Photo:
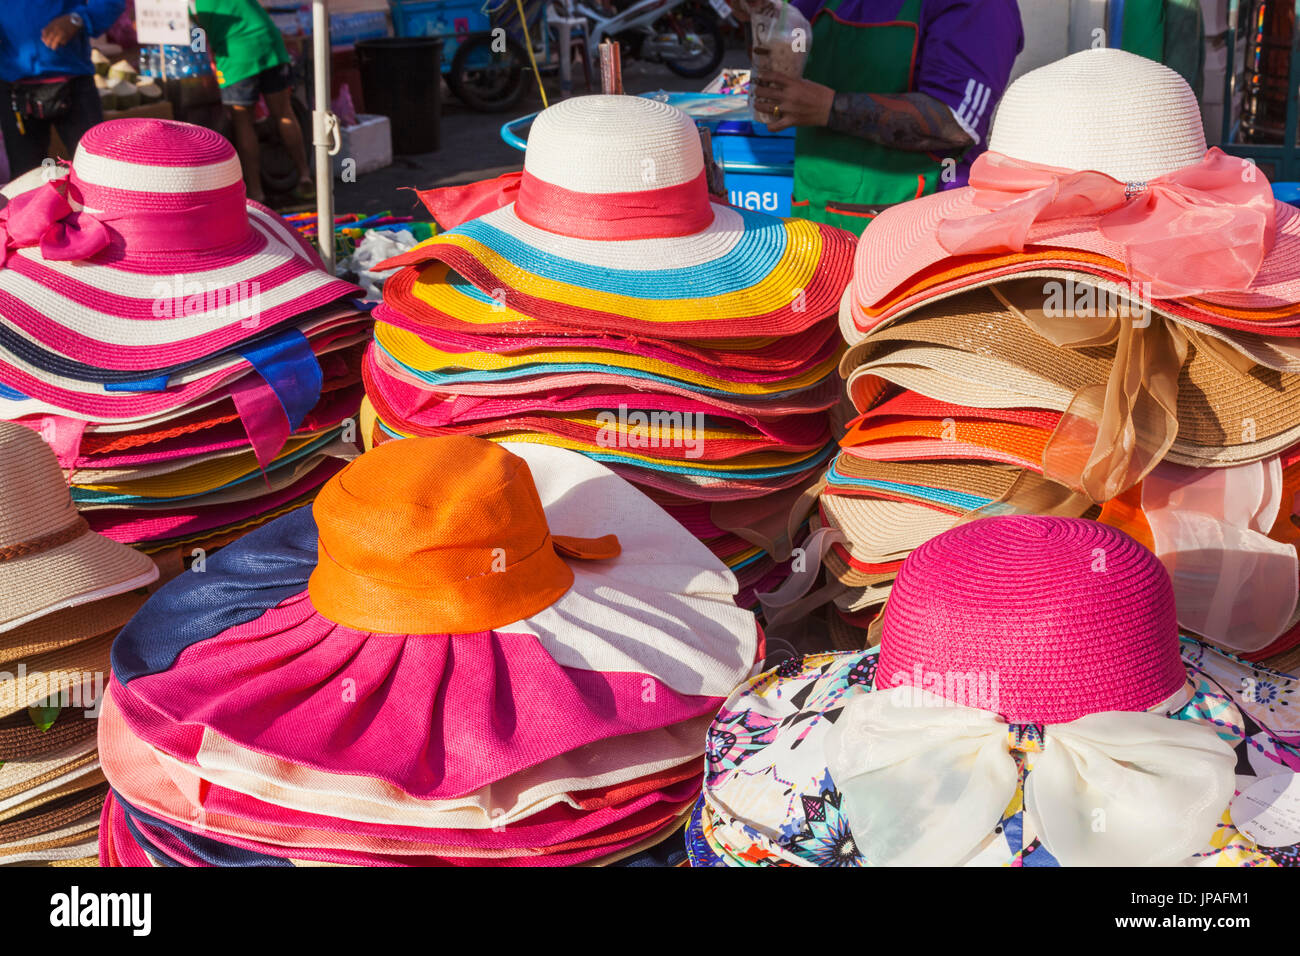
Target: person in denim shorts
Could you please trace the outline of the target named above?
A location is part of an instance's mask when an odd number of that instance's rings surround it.
[[[204,31],[215,65],[223,103],[229,108],[232,118],[235,146],[240,158],[248,198],[258,201],[264,201],[260,175],[260,151],[254,124],[254,111],[259,98],[263,99],[286,150],[298,167],[299,181],[294,197],[305,201],[315,196],[302,132],[292,106],[291,66],[282,35],[257,0],[195,0],[194,9],[197,22]]]

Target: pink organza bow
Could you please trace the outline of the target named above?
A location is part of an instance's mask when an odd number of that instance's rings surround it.
[[[73,210],[63,192],[66,186],[57,182],[47,182],[36,188],[15,196],[0,212],[0,266],[6,264],[12,250],[39,245],[42,256],[51,260],[79,260],[93,255],[109,244],[110,236],[107,227],[91,215]]]
[[[1099,236],[1123,247],[1124,263],[1131,281],[1151,283],[1150,295],[1159,298],[1176,298],[1217,291],[1243,291],[1249,287],[1275,239],[1275,203],[1268,179],[1251,164],[1212,147],[1202,161],[1144,183],[1124,183],[1097,171],[1078,171],[1021,161],[990,150],[973,163],[970,176],[975,205],[990,210],[986,215],[941,221],[937,241],[952,255],[1023,251],[1031,228],[1066,219],[1091,216]],[[1051,237],[1044,237],[1039,244],[1051,246]]]

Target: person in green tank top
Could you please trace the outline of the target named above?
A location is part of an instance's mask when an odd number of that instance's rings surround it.
[[[755,108],[777,117],[769,129],[797,128],[792,214],[861,233],[881,208],[964,183],[970,162],[983,147],[993,109],[1009,82],[1012,65],[1023,46],[1023,30],[1016,0],[795,0],[794,4],[811,23],[809,57],[802,77],[769,72],[756,79]],[[746,19],[745,3],[780,3],[784,0],[737,0],[737,12]]]
[[[313,198],[315,194],[302,131],[292,107],[292,70],[282,35],[258,0],[192,0],[195,20],[204,33],[214,64],[223,102],[231,112],[234,144],[239,155],[248,198],[263,202],[260,149],[254,123],[254,111],[259,98],[264,100],[286,150],[298,168],[299,182],[294,198],[303,201]]]

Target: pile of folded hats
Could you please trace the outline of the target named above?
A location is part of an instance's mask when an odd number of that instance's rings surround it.
[[[141,606],[159,571],[148,557],[91,531],[74,508],[54,453],[30,429],[0,422],[0,599],[0,865],[94,865],[100,815],[108,789],[96,751],[97,714],[109,669],[110,644],[117,629]]]
[[[217,132],[167,120],[123,119],[100,123],[85,135],[65,176],[36,170],[4,188],[9,202],[0,212],[4,243],[0,282],[0,419],[15,420],[39,432],[56,450],[80,510],[95,530],[149,552],[211,547],[309,496],[343,464],[334,455],[352,453],[362,389],[358,364],[371,324],[347,299],[357,288],[326,273],[314,252],[275,213],[246,200],[239,161],[232,146]]]
[[[100,861],[107,865],[546,865],[612,863],[678,833],[701,790],[705,728],[728,693],[755,670],[763,649],[755,618],[734,604],[737,579],[708,549],[636,489],[601,464],[566,449],[457,436],[392,442],[362,454],[328,482],[314,502],[255,530],[209,559],[204,574],[186,573],[166,584],[123,630],[112,650],[112,680],[100,720],[101,760],[112,790],[101,830]]]
[[[1182,626],[1210,640],[1262,660],[1297,644],[1297,529],[1291,519],[1300,478],[1300,255],[1300,211],[1275,201],[1266,178],[1251,164],[1205,147],[1196,96],[1172,70],[1120,50],[1100,49],[1082,52],[1028,74],[1010,87],[994,120],[989,150],[973,164],[970,186],[893,207],[877,217],[858,249],[852,284],[841,305],[840,326],[851,347],[840,365],[856,417],[829,472],[814,523],[835,530],[825,562],[840,586],[837,604],[859,627],[873,621],[903,558],[924,541],[977,513],[1022,512],[1094,517],[1122,528],[1156,552],[1172,574]]]
[[[834,447],[828,412],[840,395],[834,372],[843,347],[833,315],[850,274],[854,238],[841,230],[801,220],[786,220],[710,202],[699,136],[687,115],[662,102],[626,96],[583,96],[551,106],[532,123],[523,172],[484,183],[421,194],[437,220],[450,229],[383,265],[405,267],[387,281],[364,371],[368,398],[378,418],[378,442],[395,437],[461,434],[566,447],[603,462],[643,490],[690,529],[739,575],[745,607],[780,576],[797,530],[786,527],[792,504],[823,468]]]
[[[708,733],[705,788],[687,830],[687,851],[694,866],[1297,866],[1300,862],[1294,827],[1277,825],[1277,799],[1300,766],[1300,717],[1285,704],[1298,681],[1179,635],[1170,577],[1153,553],[1115,527],[1080,518],[1008,514],[974,520],[924,542],[904,560],[886,607],[879,648],[797,657],[743,684],[728,698]]]

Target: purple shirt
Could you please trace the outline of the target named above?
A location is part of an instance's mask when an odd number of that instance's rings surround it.
[[[1024,36],[1017,0],[921,0],[920,33],[914,77],[916,91],[926,93],[950,107],[957,122],[976,141],[977,149],[971,151],[970,158],[983,149],[994,108],[1007,87],[1012,65],[1023,46]],[[836,11],[839,18],[857,23],[880,23],[895,20],[905,0],[842,0]],[[795,6],[811,21],[825,0],[793,0]],[[959,177],[958,185],[966,179],[962,168]]]

